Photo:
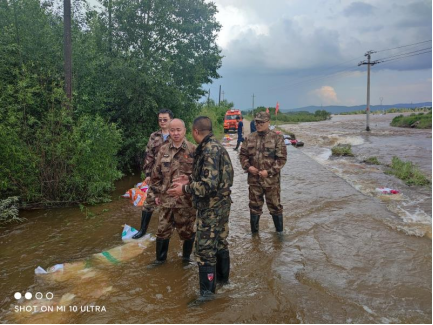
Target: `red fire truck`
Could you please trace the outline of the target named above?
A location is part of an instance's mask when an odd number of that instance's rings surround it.
[[[243,120],[242,115],[240,110],[235,109],[231,109],[226,112],[224,120],[224,133],[229,133],[227,132],[232,131],[236,132],[238,127],[238,124],[236,120],[236,117],[240,116],[240,121],[242,121]]]

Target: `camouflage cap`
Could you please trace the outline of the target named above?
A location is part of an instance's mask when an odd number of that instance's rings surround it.
[[[270,120],[270,114],[265,112],[266,111],[262,111],[258,113],[257,113],[255,117],[255,121],[261,121],[266,122]]]

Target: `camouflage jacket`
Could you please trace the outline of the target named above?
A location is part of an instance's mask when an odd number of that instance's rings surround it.
[[[225,198],[230,196],[231,192],[230,188],[233,184],[233,179],[234,173],[232,164],[229,156],[226,150],[215,138],[211,132],[209,135],[205,137],[196,150],[194,160],[193,172],[190,178],[190,184],[183,186],[184,193],[192,194],[193,200],[193,206],[198,209],[212,208]]]
[[[262,178],[258,175],[254,175],[248,172],[248,184],[253,185],[260,185],[266,187],[271,187],[280,183],[280,171],[286,163],[287,157],[287,150],[283,136],[278,134],[270,130],[263,132],[255,132],[248,135],[242,145],[240,153],[240,161],[242,167],[246,172],[251,165],[259,170],[265,170],[269,173],[267,178]]]
[[[162,130],[157,130],[159,131],[154,132],[150,135],[148,143],[146,147],[145,157],[143,166],[143,170],[145,174],[145,177],[150,177],[154,166],[156,157],[161,147],[164,143],[164,140]],[[167,138],[166,142],[169,139]]]
[[[193,170],[194,154],[196,146],[185,139],[184,140],[180,147],[176,148],[173,144],[172,139],[163,144],[158,153],[151,176],[150,192],[161,200],[161,207],[172,208],[192,207],[191,195],[186,195],[182,196],[177,199],[168,195],[166,192],[172,184],[172,180],[178,176],[184,174],[190,176]]]

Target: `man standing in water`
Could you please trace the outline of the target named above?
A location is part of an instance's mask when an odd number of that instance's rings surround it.
[[[242,168],[248,173],[250,219],[251,231],[253,234],[258,232],[259,228],[259,220],[261,215],[265,196],[267,206],[272,216],[277,233],[283,232],[283,208],[280,202],[280,171],[286,163],[287,157],[287,149],[285,145],[283,136],[269,130],[270,120],[270,114],[265,112],[259,112],[255,118],[257,131],[247,136],[241,148],[240,155],[240,160]]]
[[[194,226],[196,218],[196,211],[192,206],[191,195],[180,195],[176,198],[168,195],[167,191],[170,187],[174,178],[183,175],[189,176],[192,172],[194,157],[196,146],[185,139],[186,128],[184,122],[179,119],[173,119],[169,125],[169,130],[170,138],[159,150],[153,171],[151,177],[151,185],[150,189],[151,193],[155,195],[155,201],[156,205],[161,207],[159,217],[158,230],[156,236],[156,264],[160,264],[166,261],[170,238],[175,227],[179,235],[180,239],[184,241],[182,260],[189,263],[195,237]]]
[[[145,174],[145,181],[149,186],[151,174],[159,150],[163,144],[168,139],[169,133],[169,124],[174,116],[172,111],[168,109],[161,109],[158,113],[158,123],[161,129],[151,134],[146,148],[144,165],[143,166],[143,170]],[[154,198],[152,196],[149,192],[142,210],[141,223],[140,229],[138,233],[131,238],[138,239],[145,235],[153,213],[155,206]]]
[[[215,293],[216,281],[223,283],[228,283],[230,268],[230,261],[227,238],[229,231],[228,224],[231,204],[230,189],[233,183],[233,167],[229,156],[226,150],[215,138],[212,132],[212,122],[208,117],[200,116],[193,121],[193,136],[198,146],[195,154],[193,172],[190,177],[183,176],[175,179],[172,188],[167,192],[171,195],[176,197],[185,194],[191,194],[194,206],[197,210],[197,220],[196,249],[195,253],[197,258],[199,269],[200,296],[208,296]]]

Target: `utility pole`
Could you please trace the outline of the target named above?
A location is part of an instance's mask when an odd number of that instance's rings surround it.
[[[371,50],[367,52],[366,52],[365,56],[367,56],[367,62],[363,61],[362,61],[357,65],[359,66],[363,65],[367,65],[368,69],[367,78],[367,104],[366,113],[367,117],[366,122],[366,131],[370,131],[369,121],[370,107],[370,66],[371,66],[381,62],[379,61],[375,61],[371,62],[371,54],[376,52]]]
[[[254,100],[255,96],[253,92],[252,99],[252,110],[254,116]]]
[[[220,106],[221,98],[221,86],[220,84],[219,91],[219,97],[218,106]]]

